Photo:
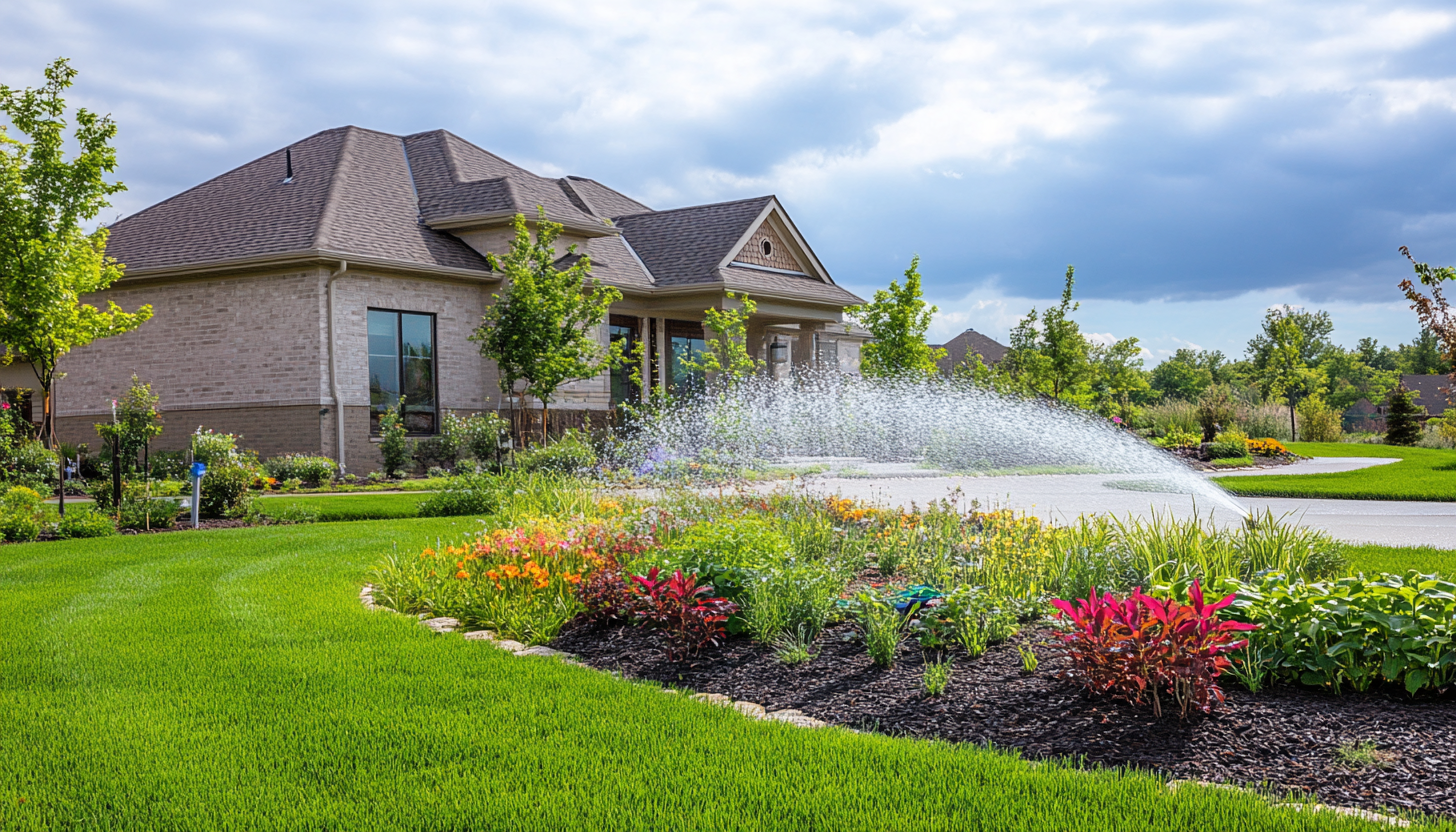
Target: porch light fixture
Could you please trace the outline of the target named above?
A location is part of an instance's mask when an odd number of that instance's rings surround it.
[[[771,363],[784,363],[787,359],[788,345],[780,341],[776,338],[769,348],[769,354]]]

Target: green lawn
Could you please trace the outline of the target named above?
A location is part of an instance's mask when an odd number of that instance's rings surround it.
[[[0,828],[9,829],[688,829],[1381,829],[1346,818],[1276,809],[1247,794],[1192,787],[1170,795],[1158,778],[1125,771],[1083,772],[1031,765],[986,749],[764,723],[550,659],[515,658],[454,635],[434,636],[408,617],[364,611],[356,598],[371,562],[396,543],[403,552],[464,534],[476,521],[462,518],[239,529],[0,547]]]
[[[1350,559],[1350,571],[1371,574],[1382,572],[1401,573],[1414,569],[1424,573],[1438,573],[1448,579],[1456,576],[1456,550],[1422,546],[1400,547],[1368,544],[1350,546],[1347,552]]]
[[[432,495],[428,493],[411,493],[407,494],[369,494],[326,496],[289,496],[260,498],[255,504],[263,515],[276,514],[287,506],[305,507],[318,512],[319,522],[416,518],[419,505]]]
[[[1289,443],[1289,449],[1303,456],[1397,458],[1401,461],[1356,471],[1326,474],[1278,475],[1214,478],[1217,483],[1232,493],[1243,496],[1289,497],[1389,500],[1456,501],[1456,451],[1353,443]]]

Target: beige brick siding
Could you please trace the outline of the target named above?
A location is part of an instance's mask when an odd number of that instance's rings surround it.
[[[163,411],[164,433],[151,444],[152,450],[185,450],[189,444],[189,437],[199,426],[216,431],[241,435],[240,447],[255,451],[263,459],[287,453],[319,454],[327,450],[321,441],[321,427],[330,417],[321,417],[318,405]],[[63,441],[87,444],[95,453],[102,446],[94,425],[108,416],[73,416],[58,419],[58,430]]]
[[[323,270],[305,273],[275,274],[113,288],[87,301],[101,306],[110,299],[128,311],[151,303],[154,316],[137,330],[80,348],[63,358],[60,369],[66,375],[57,385],[58,417],[109,415],[109,402],[126,391],[133,373],[151,383],[164,408],[178,410],[266,405],[318,407],[327,401],[327,369],[323,348]]]

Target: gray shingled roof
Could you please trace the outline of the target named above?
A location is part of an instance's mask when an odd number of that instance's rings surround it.
[[[420,225],[400,138],[351,126],[321,132],[290,146],[295,178],[285,184],[285,150],[278,150],[113,224],[107,252],[132,270],[203,263],[316,250],[324,250],[423,265],[486,270],[484,258],[457,238]]]
[[[937,363],[942,372],[949,373],[957,365],[963,362],[968,355],[979,354],[987,365],[996,364],[1003,358],[1009,348],[972,329],[968,329],[945,344],[938,346],[945,348],[948,354]]]
[[[595,275],[611,286],[638,291],[698,284],[847,305],[862,302],[855,295],[817,278],[743,268],[717,269],[774,198],[770,196],[657,212],[594,180],[578,177],[551,179],[534,174],[443,130],[399,136],[349,126],[324,131],[231,171],[112,225],[108,251],[132,271],[323,251],[415,265],[489,271],[485,258],[450,232],[433,230],[429,224],[480,215],[534,214],[540,204],[553,220],[577,227],[600,227],[609,234],[588,239],[580,251],[591,256]],[[285,153],[292,152],[294,179],[284,183]]]
[[[1444,390],[1453,386],[1450,377],[1443,375],[1426,375],[1402,374],[1401,382],[1408,390],[1417,391],[1421,394],[1416,400],[1417,404],[1425,407],[1428,414],[1432,416],[1442,416],[1447,408],[1448,395]]]
[[[658,286],[671,286],[716,281],[715,269],[731,252],[731,248],[747,231],[773,197],[758,197],[736,201],[615,217],[615,222],[654,277]]]

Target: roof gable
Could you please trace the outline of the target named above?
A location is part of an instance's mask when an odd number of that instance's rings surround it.
[[[750,199],[670,210],[633,214],[616,218],[615,223],[660,286],[718,282],[715,272],[741,244],[745,234],[751,234],[753,224],[773,197],[760,197]]]

